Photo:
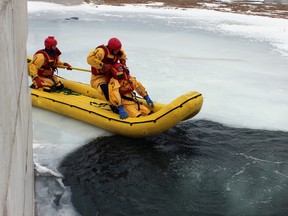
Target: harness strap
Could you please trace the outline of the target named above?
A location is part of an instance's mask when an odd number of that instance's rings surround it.
[[[137,103],[138,109],[139,112],[140,110],[140,103],[137,99],[136,97],[127,97],[128,96],[121,95],[121,99],[122,98],[129,101],[133,101],[133,102]],[[134,96],[136,95],[135,94],[133,91],[132,94],[134,94]]]

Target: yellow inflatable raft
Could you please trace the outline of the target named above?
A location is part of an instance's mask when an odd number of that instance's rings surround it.
[[[89,85],[60,78],[61,81],[68,90],[59,92],[52,92],[50,93],[41,91],[31,88],[32,102],[33,105],[41,108],[80,120],[104,129],[113,133],[129,137],[138,138],[152,136],[163,132],[176,125],[180,122],[191,118],[197,114],[201,109],[203,102],[203,98],[201,94],[197,92],[189,92],[177,98],[169,104],[154,103],[153,114],[144,117],[134,118],[128,118],[124,120],[120,119],[119,115],[112,112],[105,100],[101,100],[99,95],[96,90],[90,87]],[[143,101],[144,105],[147,102]]]

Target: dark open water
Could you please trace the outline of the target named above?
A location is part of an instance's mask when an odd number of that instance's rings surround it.
[[[60,165],[59,169],[65,177],[64,184],[71,187],[73,205],[82,216],[112,216],[119,215],[128,216],[145,215],[150,216],[227,215],[288,215],[288,132],[232,128],[210,121],[199,120],[185,122],[170,130],[156,137],[143,139],[133,139],[117,136],[99,138],[84,146],[67,156]]]

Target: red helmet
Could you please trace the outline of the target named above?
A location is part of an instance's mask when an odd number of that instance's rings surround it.
[[[56,46],[57,44],[57,40],[53,37],[55,36],[48,36],[45,40],[44,42],[45,48],[50,49],[51,49],[51,46]]]
[[[108,47],[109,51],[116,50],[120,50],[122,46],[122,45],[119,39],[115,38],[111,38],[108,42]]]

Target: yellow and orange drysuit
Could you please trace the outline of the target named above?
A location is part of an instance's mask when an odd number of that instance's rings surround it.
[[[128,70],[119,63],[113,65],[111,71],[110,80],[108,85],[109,93],[109,97],[110,101],[113,105],[118,107],[123,105],[129,117],[136,118],[134,117],[146,116],[152,113],[152,111],[140,102],[137,99],[135,91],[144,98],[147,94],[145,88],[141,83],[136,80],[136,78],[131,76]]]
[[[102,96],[105,96],[106,100],[109,101],[108,94],[108,89],[102,89],[107,87],[108,82],[106,74],[110,72],[110,70],[113,64],[119,61],[123,64],[126,65],[126,54],[123,49],[120,49],[118,53],[114,54],[109,50],[107,46],[103,45],[99,46],[95,49],[91,51],[90,52],[87,57],[87,63],[92,66],[91,67],[91,73],[92,71],[90,83],[92,87],[96,89]],[[107,85],[102,85],[105,84]]]
[[[57,47],[56,50],[50,50],[50,52],[54,52],[53,56],[52,54],[49,55],[47,50],[43,49],[36,52],[34,56],[32,61],[28,63],[28,71],[34,85],[36,89],[42,90],[50,92],[53,89],[62,89],[63,85],[59,80],[54,74],[54,73],[57,69],[57,67],[65,67],[70,70],[71,70],[71,66],[67,63],[61,62],[59,57],[61,54],[60,50]],[[39,79],[40,77],[40,81],[39,83]]]

